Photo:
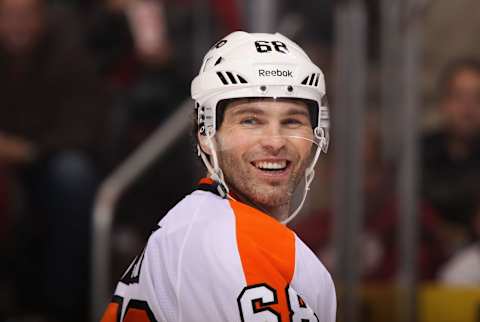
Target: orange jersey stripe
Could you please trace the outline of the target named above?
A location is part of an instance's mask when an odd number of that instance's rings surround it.
[[[278,304],[274,304],[269,306],[281,315],[281,321],[289,321],[289,309],[285,290],[291,281],[294,273],[295,265],[295,237],[292,231],[269,216],[249,206],[239,202],[230,200],[230,204],[235,214],[236,222],[237,243],[242,265],[246,280],[247,285],[252,285],[265,283],[276,290],[278,298]]]
[[[119,303],[111,302],[108,306],[102,318],[101,322],[115,322],[119,321],[119,313],[121,309],[121,304]]]
[[[129,309],[125,316],[123,320],[123,322],[150,322],[152,321],[145,310],[133,308],[135,309]]]
[[[215,183],[214,182],[213,179],[209,178],[203,178],[199,180],[198,184],[207,184],[211,185]]]

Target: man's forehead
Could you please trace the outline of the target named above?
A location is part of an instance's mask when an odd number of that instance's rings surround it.
[[[277,99],[271,98],[243,98],[234,100],[227,105],[227,110],[231,113],[240,113],[250,111],[255,111],[259,113],[275,112],[280,113],[293,113],[304,112],[309,113],[308,105],[304,100],[298,99],[287,99],[281,98]]]

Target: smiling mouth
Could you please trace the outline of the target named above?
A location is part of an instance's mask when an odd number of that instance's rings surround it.
[[[291,162],[287,160],[265,160],[263,161],[255,161],[251,162],[252,165],[259,170],[269,173],[280,173],[286,170],[289,166]]]

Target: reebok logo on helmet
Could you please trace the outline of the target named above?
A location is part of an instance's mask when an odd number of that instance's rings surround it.
[[[261,77],[289,77],[293,78],[293,72],[290,70],[285,70],[275,69],[271,70],[263,69],[259,69],[258,72],[258,76]]]

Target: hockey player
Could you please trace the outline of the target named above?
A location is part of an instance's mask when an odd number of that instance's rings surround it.
[[[321,152],[327,151],[329,122],[327,108],[324,103],[325,85],[322,71],[315,66],[300,47],[280,34],[251,34],[243,32],[234,32],[215,44],[205,57],[198,76],[193,80],[191,90],[196,106],[198,152],[208,170],[208,177],[200,181],[198,188],[175,206],[160,222],[150,237],[144,252],[134,260],[123,276],[103,317],[102,322],[148,322],[293,321],[335,322],[336,300],[333,282],[329,274],[317,258],[293,232],[285,226],[300,210],[314,175],[314,166]]]

